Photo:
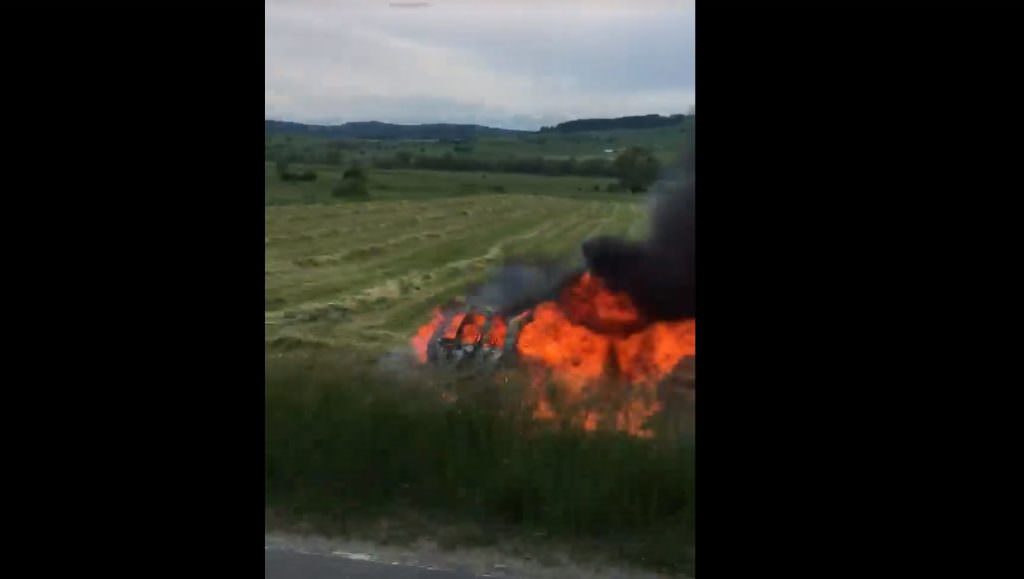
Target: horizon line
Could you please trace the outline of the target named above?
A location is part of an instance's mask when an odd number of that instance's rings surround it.
[[[326,122],[302,121],[290,120],[279,118],[272,118],[265,116],[264,121],[292,123],[310,126],[337,127],[354,123],[376,123],[403,126],[438,125],[451,125],[476,126],[514,131],[531,131],[540,129],[530,129],[512,128],[495,125],[470,122],[452,122],[436,121],[414,122],[400,122],[382,121],[374,119],[368,120],[345,121],[332,123]],[[611,120],[624,118],[654,116],[662,117],[689,116],[690,113],[672,113],[668,114],[654,113],[601,117],[578,117],[548,125],[539,125],[540,128],[581,120]]]

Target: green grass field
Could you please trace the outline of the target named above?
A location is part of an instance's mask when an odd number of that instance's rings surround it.
[[[539,428],[515,401],[515,389],[488,387],[477,378],[460,380],[429,373],[405,379],[383,378],[359,358],[323,351],[311,356],[284,355],[268,366],[266,389],[266,504],[273,524],[302,526],[323,533],[401,544],[425,537],[437,539],[444,547],[523,545],[533,555],[554,549],[581,561],[625,562],[671,573],[692,574],[694,481],[691,439],[637,439],[621,433],[588,434],[581,431]],[[452,403],[437,395],[442,388],[457,395]]]
[[[621,194],[618,201],[586,200],[537,194],[484,194],[434,198],[422,190],[411,199],[327,204],[272,206],[266,208],[265,239],[266,335],[269,343],[315,343],[337,346],[391,347],[403,342],[427,319],[433,307],[460,294],[471,284],[482,281],[494,267],[511,258],[573,259],[582,240],[595,234],[642,235],[645,206]],[[575,178],[539,178],[552,193],[561,185],[570,194]],[[410,175],[388,175],[374,179],[412,179]],[[424,188],[441,186],[423,178]]]
[[[642,195],[603,192],[611,178],[408,170],[368,170],[369,200],[337,200],[329,193],[344,169],[338,166],[294,164],[295,170],[314,169],[319,177],[313,182],[282,182],[269,162],[265,192],[266,490],[268,526],[311,525],[321,533],[366,537],[387,526],[386,541],[434,538],[452,547],[533,542],[535,552],[561,548],[585,561],[614,560],[674,573],[693,574],[693,440],[686,437],[633,438],[621,433],[594,434],[571,429],[539,428],[518,397],[524,380],[514,377],[499,388],[494,380],[417,371],[414,376],[383,374],[375,363],[381,354],[405,346],[416,328],[429,320],[431,310],[483,280],[507,259],[578,261],[580,241],[598,234],[646,236],[646,206]]]

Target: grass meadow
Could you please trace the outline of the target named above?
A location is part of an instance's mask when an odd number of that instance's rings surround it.
[[[617,433],[588,433],[569,427],[543,427],[533,422],[523,400],[523,378],[512,368],[500,380],[428,370],[400,373],[381,371],[380,358],[402,347],[435,307],[485,279],[494,268],[509,260],[578,260],[580,241],[597,234],[644,237],[647,209],[642,195],[605,192],[612,179],[573,176],[369,169],[367,200],[340,200],[331,196],[331,187],[340,180],[343,166],[297,165],[317,172],[316,181],[282,182],[268,162],[265,195],[266,501],[269,528],[304,525],[321,533],[367,537],[394,544],[430,536],[443,546],[524,544],[535,553],[557,546],[583,559],[621,561],[674,574],[692,574],[694,477],[692,437],[675,435],[640,439]],[[595,144],[564,140],[540,144],[548,155],[581,155]],[[500,140],[481,145],[479,154],[504,154]]]

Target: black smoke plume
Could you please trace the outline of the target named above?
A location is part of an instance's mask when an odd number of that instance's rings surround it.
[[[684,156],[682,164],[669,179],[664,179],[661,190],[656,192],[650,218],[650,235],[647,240],[638,242],[612,237],[597,237],[584,242],[582,249],[588,269],[603,280],[610,289],[628,293],[639,310],[650,320],[675,320],[695,317],[695,223],[694,168],[692,146]]]
[[[493,274],[488,281],[468,292],[467,306],[491,308],[504,315],[515,315],[543,301],[556,299],[563,287],[575,280],[586,268],[601,278],[610,289],[628,293],[647,321],[674,320],[695,317],[694,250],[694,164],[692,132],[691,128],[689,145],[679,164],[665,171],[651,193],[653,200],[650,216],[650,234],[647,240],[638,242],[612,237],[597,237],[584,242],[582,249],[585,265],[558,263],[506,263]]]

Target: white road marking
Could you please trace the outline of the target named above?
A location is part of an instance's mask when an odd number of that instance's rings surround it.
[[[339,556],[347,559],[363,561],[373,561],[374,559],[372,555],[361,553],[350,553],[342,551],[333,551],[331,555]]]

